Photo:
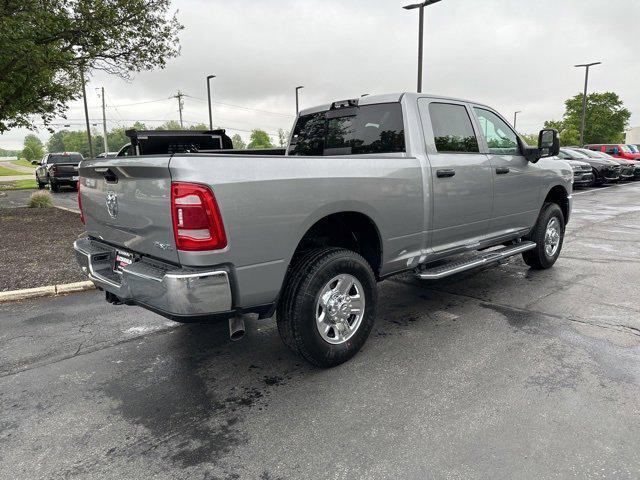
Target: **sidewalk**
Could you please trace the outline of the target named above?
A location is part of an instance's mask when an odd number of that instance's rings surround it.
[[[36,176],[32,173],[29,175],[20,175],[4,176],[0,176],[0,183],[6,182],[10,182],[22,180],[34,180]]]
[[[17,165],[10,162],[5,161],[1,161],[3,162],[0,162],[0,167],[2,167],[16,171],[16,173],[33,174],[34,172],[34,168],[31,168],[20,165]]]

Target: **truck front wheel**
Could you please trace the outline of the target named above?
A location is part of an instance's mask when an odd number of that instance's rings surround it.
[[[277,310],[277,323],[279,332],[285,344],[312,364],[322,367],[332,367],[347,361],[357,353],[364,344],[374,324],[377,304],[377,289],[375,276],[370,266],[363,257],[352,251],[339,248],[322,248],[311,250],[294,262],[289,272]]]
[[[560,254],[562,248],[565,230],[564,216],[559,206],[554,203],[545,203],[540,213],[536,224],[530,235],[530,240],[536,243],[536,247],[523,253],[523,258],[526,264],[535,269],[548,269],[555,263]]]

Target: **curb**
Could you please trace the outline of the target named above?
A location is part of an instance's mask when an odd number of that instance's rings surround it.
[[[16,290],[12,291],[0,292],[0,303],[25,299],[49,296],[55,296],[60,294],[64,294],[78,292],[95,289],[95,285],[90,281],[81,281],[83,282],[78,282],[40,287]]]
[[[79,215],[80,213],[80,211],[68,207],[53,205],[54,208],[58,208],[58,209],[74,213]]]

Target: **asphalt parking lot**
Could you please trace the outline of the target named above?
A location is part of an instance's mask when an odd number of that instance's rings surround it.
[[[404,478],[638,478],[640,474],[640,308],[637,286],[640,282],[640,183],[577,192],[563,253],[553,270],[529,271],[519,257],[502,266],[438,283],[426,283],[405,275],[380,283],[380,312],[371,337],[356,359],[331,370],[312,369],[282,346],[273,320],[249,322],[247,335],[241,342],[229,343],[226,325],[179,325],[136,307],[109,306],[98,292],[0,305],[0,478],[48,478],[307,479]]]

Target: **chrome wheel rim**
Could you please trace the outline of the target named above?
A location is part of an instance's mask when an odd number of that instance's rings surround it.
[[[347,342],[356,332],[361,325],[365,309],[365,297],[362,285],[356,277],[348,274],[340,274],[331,279],[321,290],[316,301],[316,325],[319,333],[326,342],[336,345]]]
[[[551,258],[556,254],[559,248],[561,235],[560,232],[560,225],[558,220],[555,216],[549,220],[546,228],[545,235],[544,246],[546,255]]]

